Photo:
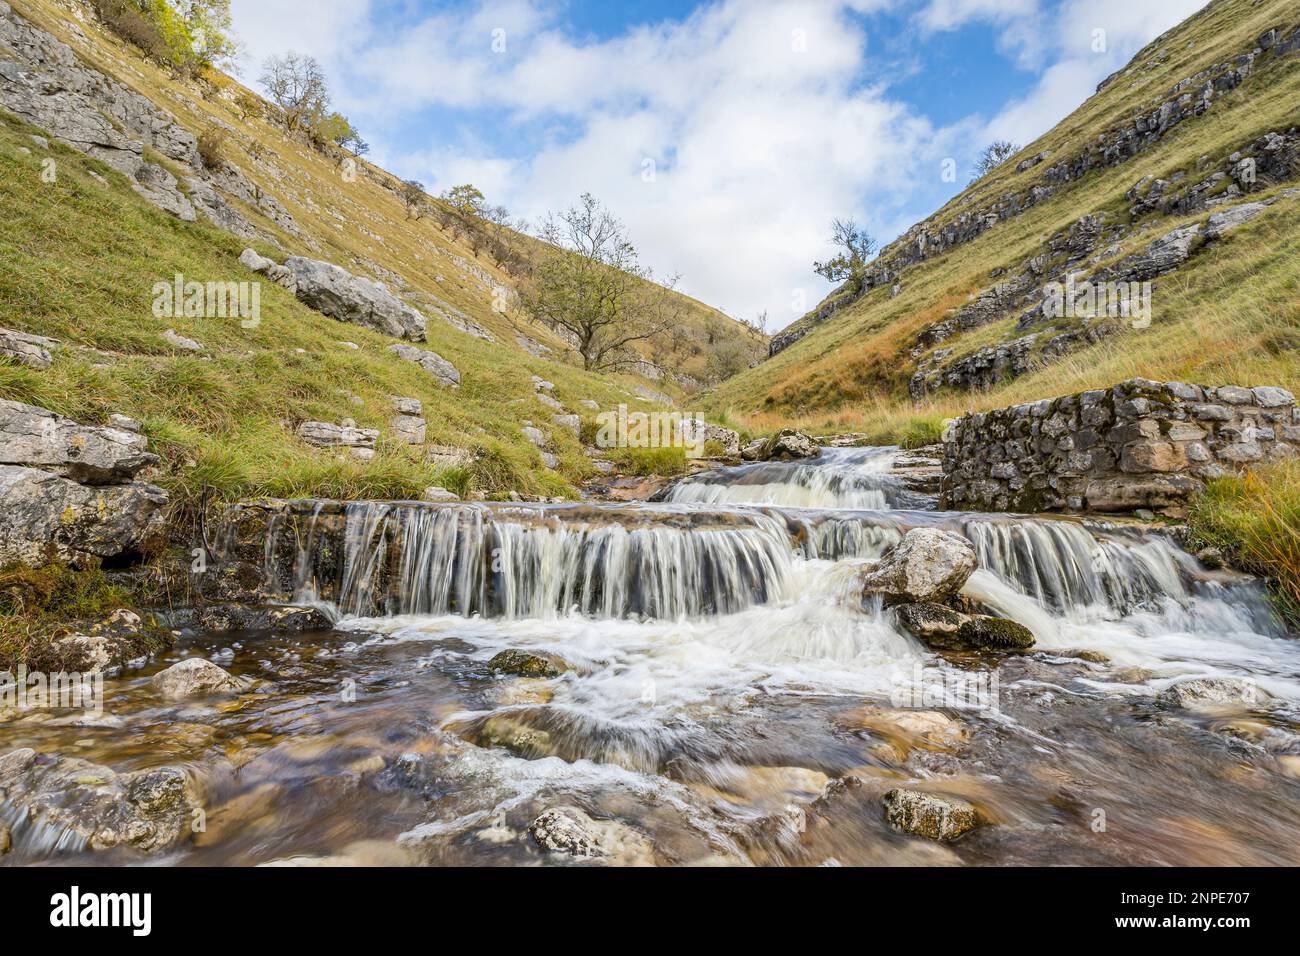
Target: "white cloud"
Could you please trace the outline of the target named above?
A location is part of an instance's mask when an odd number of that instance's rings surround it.
[[[576,38],[562,27],[560,0],[479,0],[421,15],[416,7],[351,0],[320,0],[306,13],[292,0],[234,0],[235,21],[257,60],[289,45],[322,59],[334,80],[340,108],[362,121],[378,161],[437,190],[468,181],[531,221],[592,191],[625,221],[644,259],[662,274],[681,274],[683,290],[740,317],[769,312],[771,328],[783,327],[801,311],[791,298],[801,288],[810,307],[827,289],[811,272],[811,261],[827,255],[830,219],[857,211],[874,234],[886,240],[911,224],[916,205],[932,203],[943,156],[967,157],[994,137],[1029,142],[1059,120],[1139,47],[1195,9],[1200,0],[1055,0],[933,0],[911,16],[922,36],[980,21],[994,25],[1001,47],[1039,75],[1036,87],[990,120],[970,116],[937,130],[913,108],[863,80],[897,71],[868,45],[862,14],[889,8],[911,12],[897,0],[716,0],[683,19],[638,27],[610,39]],[[1092,30],[1107,30],[1107,52],[1091,51]]]
[[[1037,14],[1038,0],[931,0],[916,18],[922,28],[931,31],[950,31],[976,20],[988,20],[1003,22]]]

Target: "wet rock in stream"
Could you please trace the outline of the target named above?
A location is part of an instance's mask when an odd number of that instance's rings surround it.
[[[916,528],[907,532],[900,543],[863,576],[863,589],[867,596],[880,595],[887,605],[906,603],[942,601],[957,594],[975,570],[978,564],[975,549],[967,539],[956,533],[935,528]]]
[[[1253,681],[1233,678],[1200,678],[1178,682],[1165,689],[1158,698],[1164,703],[1191,711],[1209,713],[1238,711],[1265,708],[1272,704],[1273,698]]]
[[[167,848],[187,835],[192,812],[198,801],[185,771],[169,766],[124,774],[77,758],[35,753],[32,749],[19,749],[0,756],[0,796],[11,813],[17,812],[9,837],[19,851],[24,843],[75,848],[78,843],[92,851],[126,845],[145,852]]]
[[[613,865],[654,866],[652,843],[645,835],[618,821],[594,819],[581,809],[571,806],[560,806],[543,811],[529,826],[529,834],[539,847],[549,853],[602,862]]]
[[[200,658],[187,658],[154,675],[151,683],[165,698],[178,699],[209,693],[233,693],[243,689],[243,683],[218,666]]]
[[[195,623],[204,628],[214,631],[269,630],[292,632],[332,629],[333,623],[328,615],[320,608],[283,605],[250,605],[235,603],[205,607],[195,616]]]
[[[976,828],[980,822],[979,814],[973,805],[961,800],[941,795],[906,789],[893,789],[884,794],[883,803],[886,821],[897,828],[911,834],[941,841],[953,840]]]
[[[500,652],[488,662],[489,669],[495,672],[526,677],[554,678],[572,669],[572,666],[560,658],[549,654],[535,654],[512,649]]]

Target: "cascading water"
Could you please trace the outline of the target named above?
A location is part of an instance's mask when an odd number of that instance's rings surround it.
[[[260,807],[256,821],[186,850],[197,862],[249,863],[316,855],[335,862],[516,863],[538,857],[527,824],[549,806],[579,805],[608,828],[609,860],[665,863],[1059,863],[1300,862],[1300,799],[1279,767],[1300,762],[1300,650],[1271,619],[1258,584],[1203,568],[1167,534],[1070,519],[941,513],[894,478],[887,449],[826,450],[813,461],[745,466],[679,482],[655,504],[549,504],[295,503],[269,519],[263,564],[268,591],[333,609],[348,634],[197,635],[186,648],[260,683],[209,717],[160,709],[146,677],[123,676],[111,689],[112,730],[34,722],[11,742],[41,751],[65,745],[123,770],[155,766],[160,748],[205,777],[215,806]],[[1033,653],[986,658],[936,656],[904,632],[879,602],[863,601],[859,572],[916,526],[943,526],[971,539],[980,563],[963,596],[1029,627],[1038,641]],[[881,821],[880,792],[902,785],[957,793],[997,811],[996,838],[973,834],[944,849],[897,835]],[[1230,723],[1169,710],[1158,697],[1173,682],[1199,676],[1250,678],[1273,708]],[[82,842],[62,829],[13,830],[25,842],[2,862],[80,853]],[[1123,807],[1124,841],[1105,842],[1063,810],[1085,791],[1090,805]],[[509,676],[488,666],[503,650],[563,661],[560,676]],[[831,777],[859,778],[862,796],[812,803]],[[1204,826],[1222,835],[1215,856],[1204,855]],[[1240,786],[1243,761],[1268,784]]]
[[[766,462],[721,469],[680,481],[671,487],[661,499],[669,502],[710,505],[768,505],[790,508],[873,510],[892,508],[923,508],[933,506],[934,498],[907,490],[899,479],[889,473],[896,451],[891,448],[862,447],[858,448],[823,448],[815,459],[787,462]]]

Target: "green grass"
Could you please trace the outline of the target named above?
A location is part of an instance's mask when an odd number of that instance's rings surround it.
[[[507,493],[571,495],[575,483],[595,473],[572,434],[551,424],[551,412],[537,402],[530,377],[536,373],[556,383],[556,396],[571,407],[581,398],[648,408],[627,395],[626,384],[487,343],[431,319],[429,347],[451,360],[463,372],[460,390],[445,390],[422,370],[387,353],[391,338],[321,316],[272,283],[262,283],[262,323],[249,330],[233,319],[157,318],[152,313],[153,285],[178,273],[199,281],[243,281],[257,279],[236,261],[245,242],[204,225],[179,222],[134,195],[122,177],[73,151],[53,146],[58,181],[42,182],[40,162],[48,156],[30,140],[31,128],[0,116],[0,220],[0,326],[53,337],[63,344],[48,371],[0,361],[0,397],[36,404],[93,425],[117,411],[142,420],[154,450],[165,459],[154,480],[170,490],[182,505],[196,501],[206,486],[225,500],[263,495],[410,499],[432,484],[497,496]],[[355,419],[360,426],[389,431],[390,395],[414,396],[424,401],[429,442],[464,447],[475,454],[465,469],[439,469],[408,447],[382,437],[374,461],[364,463],[303,444],[293,434],[300,421]],[[547,430],[562,465],[550,473],[519,429],[524,418]],[[168,327],[207,346],[201,356],[174,349],[159,336]],[[93,169],[108,181],[107,187],[89,175]],[[357,351],[337,344],[345,340],[359,344]]]
[[[1192,545],[1197,548],[1216,547],[1222,550],[1234,566],[1257,574],[1267,579],[1278,610],[1293,627],[1300,627],[1300,462],[1290,461],[1253,471],[1239,477],[1229,477],[1210,482],[1206,492],[1194,503],[1189,518]]]

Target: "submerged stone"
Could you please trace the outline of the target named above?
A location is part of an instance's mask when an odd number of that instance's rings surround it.
[[[893,826],[907,833],[939,841],[953,840],[976,828],[980,822],[980,816],[974,806],[962,800],[942,795],[906,789],[893,789],[886,793],[883,799],[885,818]]]
[[[528,677],[557,677],[572,669],[571,665],[554,655],[532,653],[516,650],[506,650],[495,655],[488,663],[489,669],[495,672]]]

